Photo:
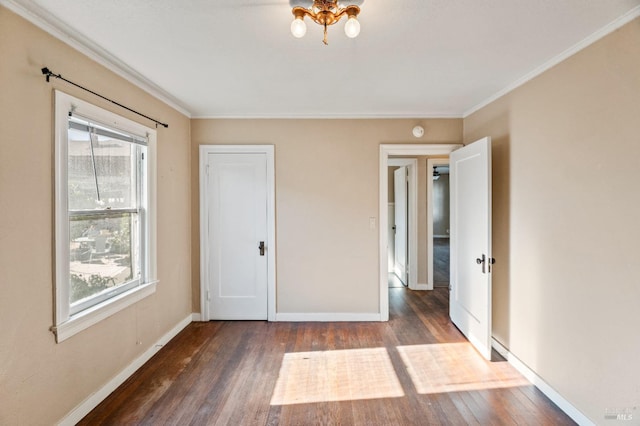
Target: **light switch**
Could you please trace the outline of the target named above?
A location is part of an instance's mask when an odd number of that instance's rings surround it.
[[[376,218],[374,217],[370,217],[369,220],[370,229],[372,230],[376,229]]]

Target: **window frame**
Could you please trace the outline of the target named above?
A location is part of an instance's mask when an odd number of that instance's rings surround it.
[[[54,324],[51,329],[59,343],[155,292],[157,283],[156,274],[157,269],[156,258],[156,135],[155,130],[125,118],[92,104],[56,90],[55,95],[55,118],[54,125],[55,153],[54,157],[55,189],[54,205],[55,231]],[[70,114],[77,114],[83,118],[93,120],[97,123],[146,139],[146,156],[140,167],[142,174],[139,179],[143,180],[146,171],[146,182],[140,185],[140,202],[145,208],[138,213],[144,217],[140,231],[140,251],[142,272],[140,282],[136,285],[77,312],[72,312],[70,300],[70,248],[69,223],[71,215],[68,206],[68,119]]]

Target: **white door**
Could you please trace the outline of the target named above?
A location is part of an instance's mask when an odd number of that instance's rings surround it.
[[[269,248],[267,225],[267,155],[263,153],[208,153],[206,161],[207,171],[207,227],[209,235],[203,237],[208,239],[208,250],[205,267],[208,268],[207,297],[209,319],[242,320],[267,320],[268,308],[268,282],[267,275]]]
[[[393,273],[395,264],[395,247],[394,249],[395,241],[394,231],[395,229],[395,203],[389,203],[388,208],[388,226],[387,230],[388,234],[388,271]]]
[[[408,285],[407,274],[407,179],[407,167],[400,167],[394,171],[394,188],[395,210],[394,218],[395,222],[394,255],[394,272],[401,280],[403,284]]]
[[[491,138],[485,138],[451,153],[450,158],[451,230],[451,271],[450,316],[452,321],[485,358],[491,358],[491,270],[492,266],[491,239]]]

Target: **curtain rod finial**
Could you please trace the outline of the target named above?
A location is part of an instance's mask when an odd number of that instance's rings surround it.
[[[49,82],[50,82],[50,78],[53,73],[47,68],[49,67],[43,67],[41,70],[42,74],[46,76],[46,81]]]

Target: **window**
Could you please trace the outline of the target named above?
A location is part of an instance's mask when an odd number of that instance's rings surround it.
[[[56,91],[56,186],[55,190],[56,242],[56,320],[53,329],[59,342],[152,293],[155,289],[154,165],[155,131],[63,93]]]

